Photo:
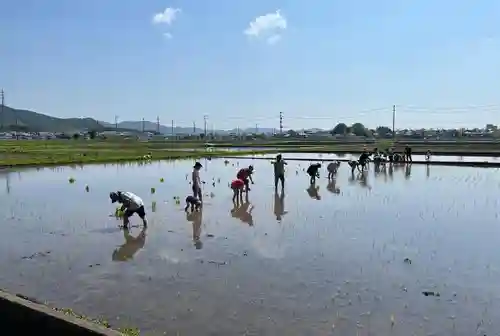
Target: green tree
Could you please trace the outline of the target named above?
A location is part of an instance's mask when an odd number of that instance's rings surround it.
[[[72,137],[73,137],[74,140],[78,140],[80,136],[80,134],[78,133],[74,133]]]
[[[94,130],[90,131],[89,130],[88,135],[90,139],[95,139],[97,135],[97,132]]]
[[[348,134],[348,128],[346,124],[344,123],[339,123],[332,129],[331,134],[334,135],[345,135],[347,132]]]
[[[359,136],[368,136],[370,135],[369,132],[363,124],[359,123],[356,123],[351,126],[351,131],[354,135]]]
[[[385,126],[378,126],[376,129],[376,133],[381,137],[393,136],[392,135],[392,131],[389,127]]]

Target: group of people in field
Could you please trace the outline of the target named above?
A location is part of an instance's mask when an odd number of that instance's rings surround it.
[[[357,160],[351,160],[347,162],[353,174],[356,169],[363,172],[367,167],[368,163],[372,162],[376,165],[406,163],[412,163],[412,152],[411,147],[406,146],[403,153],[394,153],[391,148],[385,151],[379,151],[376,147],[372,152],[368,152],[366,148]],[[132,215],[137,214],[142,219],[144,227],[147,227],[147,222],[146,213],[143,200],[138,196],[130,192],[116,191],[109,194],[112,203],[118,202],[122,205],[120,210],[123,214],[123,225],[126,229],[129,223],[129,219]],[[192,194],[188,195],[185,200],[186,204],[185,211],[192,210],[190,212],[199,211],[203,205],[202,184],[200,176],[200,171],[203,166],[200,162],[196,162],[193,167],[191,178]],[[254,168],[251,164],[250,166],[238,170],[234,180],[230,183],[230,187],[233,192],[232,202],[243,202],[243,193],[249,194],[250,189],[250,184],[254,184],[253,178]],[[280,153],[272,162],[274,169],[274,186],[276,192],[280,184],[283,191],[285,187],[285,166],[288,164],[283,159]],[[315,184],[316,180],[319,176],[321,165],[320,163],[314,163],[309,165],[306,172],[309,176],[311,185]],[[332,180],[336,175],[341,163],[340,161],[334,161],[329,163],[327,167],[328,179]],[[426,156],[426,161],[430,161],[431,152],[427,151]]]

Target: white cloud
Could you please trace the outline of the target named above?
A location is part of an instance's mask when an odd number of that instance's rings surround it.
[[[285,17],[281,15],[280,9],[273,13],[269,13],[261,16],[256,17],[253,21],[250,22],[248,27],[244,30],[244,34],[250,37],[265,38],[269,44],[274,44],[278,42],[281,38],[281,34],[287,27],[287,21]]]
[[[154,24],[166,23],[164,24],[171,25],[176,19],[178,14],[182,12],[180,8],[172,8],[168,7],[162,12],[157,13],[153,16],[152,20]]]
[[[166,33],[163,34],[163,36],[167,39],[172,39],[172,37],[173,37],[171,33],[166,32]]]

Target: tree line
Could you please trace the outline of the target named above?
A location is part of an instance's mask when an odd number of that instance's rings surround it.
[[[355,123],[348,127],[345,123],[338,123],[331,131],[331,135],[345,135],[352,134],[356,136],[361,136],[372,137],[376,133],[381,137],[392,137],[392,129],[386,126],[380,126],[374,129],[370,129],[366,127],[361,123]]]

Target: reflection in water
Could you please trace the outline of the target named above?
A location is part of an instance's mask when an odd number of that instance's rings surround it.
[[[426,165],[426,177],[429,178],[430,176],[430,165]]]
[[[412,164],[410,163],[411,164],[406,164],[405,169],[405,178],[408,179],[411,177],[411,172]]]
[[[231,210],[231,214],[233,218],[237,218],[239,219],[244,223],[248,224],[249,226],[253,226],[254,222],[252,212],[254,208],[254,206],[249,202],[248,193],[246,193],[245,200],[244,202],[240,204],[240,202],[237,198],[237,201],[233,203],[233,209]]]
[[[358,181],[361,186],[366,188],[371,189],[371,187],[368,183],[368,171],[365,171],[358,173],[357,178]]]
[[[366,176],[376,195],[365,192],[355,172],[352,187],[346,189],[342,197],[314,202],[304,192],[304,174],[290,174],[285,196],[288,213],[284,216],[284,194],[274,195],[273,181],[259,183],[252,192],[252,204],[239,202],[230,214],[248,220],[251,205],[262,210],[252,213],[259,226],[237,225],[227,213],[231,191],[224,183],[208,186],[217,196],[206,203],[201,217],[187,221],[181,205],[167,201],[190,190],[184,175],[191,170],[192,162],[163,163],[143,165],[121,165],[117,175],[114,167],[90,166],[74,171],[64,168],[25,172],[19,181],[15,172],[11,174],[11,195],[1,188],[0,281],[7,290],[46,299],[89,315],[102,315],[118,327],[134,324],[145,334],[202,335],[281,335],[292,336],[315,335],[494,335],[500,328],[500,289],[494,281],[500,277],[500,254],[491,252],[498,250],[498,176],[495,170],[433,166],[433,179],[426,179],[429,167],[414,165],[410,180],[405,180],[405,165],[385,184],[381,166],[379,178],[374,178],[373,164]],[[102,232],[102,214],[108,212],[107,192],[118,185],[144,196],[144,202],[150,206],[154,200],[161,202],[155,212],[151,212],[148,245],[135,259],[142,261],[110,265],[110,261],[94,267],[87,266],[102,260],[102,246],[122,245],[122,236],[111,217],[106,226],[114,229]],[[129,260],[144,243],[138,235],[140,227],[124,232],[125,244],[113,253],[113,260]],[[207,162],[206,179],[232,181],[236,158],[226,167],[221,159]],[[323,178],[315,186],[326,187],[330,193],[350,177],[349,167],[341,166],[335,186]],[[214,233],[214,239],[200,250],[191,247],[193,239],[196,246],[204,230]],[[273,174],[267,161],[254,161],[257,171]],[[422,295],[423,290],[440,292],[441,298]],[[298,164],[289,161],[290,170],[301,171]],[[48,256],[41,257],[34,252],[53,250]],[[273,225],[279,216],[288,225]],[[383,225],[373,225],[373,218],[383,219]],[[20,258],[34,254],[37,262]],[[76,184],[66,183],[69,175],[75,177]],[[158,187],[155,196],[149,193],[150,187]],[[81,186],[90,184],[90,192],[86,193]],[[44,190],[43,198],[32,190]],[[248,166],[248,161],[240,160],[240,166]],[[109,252],[104,251],[104,258],[109,260]],[[388,176],[394,167],[387,166]],[[165,183],[157,182],[167,175]],[[118,306],[120,319],[116,319]]]
[[[195,211],[186,213],[186,219],[190,222],[192,223],[192,238],[196,249],[200,249],[204,246],[201,240],[201,230],[202,226],[203,208],[201,208],[197,211]]]
[[[11,189],[10,184],[10,175],[8,172],[6,176],[5,175],[6,185],[6,190],[7,194],[10,194]]]
[[[314,183],[312,183],[306,190],[309,196],[310,197],[317,200],[321,200],[321,196],[319,194],[319,188],[321,188]]]
[[[125,243],[118,248],[113,251],[112,258],[113,261],[127,261],[133,259],[134,255],[141,249],[145,246],[146,236],[146,227],[144,227],[137,237],[133,237],[130,233],[130,229],[123,229],[123,233],[125,241]]]
[[[336,179],[330,179],[326,188],[329,192],[336,194],[339,194],[340,192],[340,188],[337,187],[336,183]]]
[[[285,193],[282,189],[281,193],[277,192],[275,192],[274,197],[274,214],[276,217],[276,221],[281,221],[283,216],[287,214],[288,212],[284,210],[285,208],[284,202],[285,198]]]

